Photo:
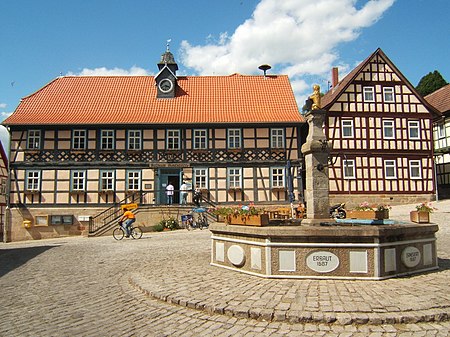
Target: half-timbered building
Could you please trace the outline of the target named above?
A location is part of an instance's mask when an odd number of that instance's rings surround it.
[[[0,242],[3,242],[5,235],[6,211],[7,201],[6,194],[7,190],[8,174],[8,159],[6,154],[2,143],[0,141]]]
[[[286,203],[289,197],[287,188],[286,165],[299,166],[303,119],[298,109],[288,77],[271,75],[251,76],[236,74],[228,76],[179,76],[173,55],[167,49],[158,65],[158,73],[154,76],[116,76],[112,77],[66,76],[58,77],[34,93],[22,99],[14,113],[3,122],[10,132],[11,174],[10,194],[11,224],[11,240],[56,236],[62,234],[79,234],[88,220],[115,204],[134,201],[137,196],[141,212],[145,205],[166,204],[165,188],[170,181],[175,190],[174,202],[179,203],[178,190],[184,181],[202,189],[204,200],[213,203]],[[150,221],[140,212],[138,222]]]
[[[434,154],[436,166],[437,190],[438,188],[437,194],[439,199],[446,198],[450,198],[450,84],[449,84],[426,96],[425,99],[441,113],[441,117],[434,125],[433,133],[434,135]]]
[[[388,204],[434,200],[435,189],[432,128],[433,120],[439,113],[423,98],[419,95],[411,84],[381,49],[378,49],[346,76],[339,82],[336,69],[334,71],[332,89],[323,96],[322,103],[323,109],[329,112],[325,129],[327,136],[332,145],[329,168],[330,188],[330,201],[347,202],[349,206],[363,202]]]

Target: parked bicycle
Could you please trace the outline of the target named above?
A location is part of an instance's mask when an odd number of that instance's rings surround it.
[[[194,208],[189,214],[183,215],[181,216],[182,222],[182,227],[187,229],[188,230],[198,229],[202,230],[204,228],[208,228],[208,221],[206,215],[206,209],[204,208]]]
[[[122,238],[126,237],[126,232],[122,225],[122,221],[118,221],[118,227],[114,229],[113,234],[114,239],[119,240],[117,241],[124,239]],[[143,234],[142,230],[138,227],[134,227],[132,224],[129,228],[130,237],[134,239],[139,239],[141,238]]]

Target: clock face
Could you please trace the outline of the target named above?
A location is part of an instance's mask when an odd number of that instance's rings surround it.
[[[159,88],[163,93],[167,93],[171,91],[172,91],[173,87],[173,82],[169,79],[164,79],[159,82]]]

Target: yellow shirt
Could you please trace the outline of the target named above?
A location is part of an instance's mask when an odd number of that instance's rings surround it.
[[[135,214],[130,211],[126,211],[123,216],[129,219],[133,219],[135,218]]]

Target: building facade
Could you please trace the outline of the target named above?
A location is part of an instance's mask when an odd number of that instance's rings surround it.
[[[435,183],[433,153],[433,119],[438,118],[438,112],[424,99],[419,94],[381,49],[377,50],[348,74],[342,81],[338,81],[336,71],[333,77],[333,87],[322,99],[322,107],[329,113],[325,132],[332,145],[331,149],[329,169],[330,187],[330,200],[337,202],[347,202],[350,207],[362,202],[391,204],[419,202],[433,200],[435,196]]]
[[[247,76],[236,74],[229,76],[177,76],[178,67],[171,53],[166,51],[158,64],[159,71],[156,76],[103,77],[73,76],[59,77],[21,101],[16,110],[3,124],[9,128],[11,139],[11,182],[9,188],[12,220],[9,225],[10,241],[81,233],[86,220],[112,205],[126,202],[137,195],[140,205],[166,205],[166,187],[170,182],[175,188],[174,204],[179,202],[179,188],[184,181],[201,189],[205,200],[212,203],[248,203],[275,204],[288,202],[289,196],[286,166],[288,162],[294,172],[300,171],[303,117],[299,112],[288,76]],[[291,189],[297,189],[297,178]]]
[[[435,122],[433,130],[434,140],[434,155],[436,167],[437,187],[437,195],[439,199],[450,198],[450,84],[449,84],[426,96],[425,99],[441,113],[441,118]]]

